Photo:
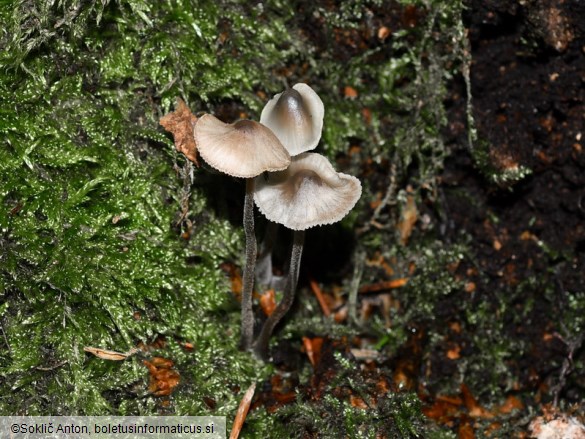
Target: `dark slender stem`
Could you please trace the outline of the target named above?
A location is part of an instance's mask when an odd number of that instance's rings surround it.
[[[257,245],[254,230],[253,200],[254,186],[254,179],[249,177],[246,181],[246,190],[243,220],[246,245],[246,255],[245,266],[243,276],[243,286],[241,302],[241,338],[240,345],[243,350],[247,350],[251,348],[253,340],[254,328],[254,320],[252,302],[252,298],[254,282],[254,272],[257,254]]]
[[[271,315],[267,319],[263,327],[254,347],[254,352],[257,357],[263,360],[267,360],[269,341],[274,329],[280,321],[286,314],[292,305],[295,295],[297,285],[303,248],[305,231],[295,231],[292,246],[289,272],[282,300]]]

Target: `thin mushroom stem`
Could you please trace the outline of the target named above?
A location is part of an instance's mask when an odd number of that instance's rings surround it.
[[[280,225],[277,223],[269,221],[265,233],[264,238],[260,245],[256,262],[255,275],[255,279],[259,289],[265,290],[268,289],[282,290],[284,288],[286,281],[286,275],[275,276],[273,273],[272,254],[272,250],[277,237],[278,229]],[[288,265],[290,261],[288,259],[285,264]]]
[[[278,224],[268,220],[263,240],[260,244],[260,248],[258,252],[258,257],[256,262],[255,273],[256,282],[263,287],[271,288],[273,276],[272,268],[272,251],[278,228]]]
[[[243,286],[241,304],[241,338],[240,345],[243,350],[247,350],[251,348],[253,340],[254,328],[254,320],[252,302],[255,266],[257,254],[257,245],[254,230],[253,200],[254,186],[254,178],[246,178],[246,190],[244,206],[243,222],[244,228],[246,245],[245,252],[246,256],[243,277]]]
[[[257,357],[263,360],[267,360],[269,341],[274,329],[280,321],[286,314],[292,305],[295,295],[299,275],[301,258],[303,250],[305,231],[294,231],[293,243],[291,252],[290,267],[286,284],[283,294],[283,298],[271,315],[267,319],[263,326],[254,348],[254,352]]]

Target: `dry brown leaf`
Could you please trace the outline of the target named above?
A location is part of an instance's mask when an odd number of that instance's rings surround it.
[[[92,347],[84,347],[84,351],[92,354],[101,359],[113,361],[122,361],[126,359],[136,353],[140,349],[134,348],[129,351],[124,353],[115,351],[107,350],[99,348]]]
[[[184,154],[187,158],[198,166],[196,142],[194,136],[194,126],[198,118],[192,114],[189,108],[182,99],[177,98],[177,109],[161,118],[160,123],[167,131],[173,134],[175,146],[178,151]]]
[[[148,390],[156,396],[166,396],[170,395],[175,387],[179,384],[180,376],[178,372],[172,368],[174,364],[171,360],[160,357],[153,357],[151,361],[143,360],[143,364],[148,368],[150,375]]]

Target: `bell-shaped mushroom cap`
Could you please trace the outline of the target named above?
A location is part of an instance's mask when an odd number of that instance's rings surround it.
[[[327,159],[322,155],[315,153],[304,153],[293,158],[289,167],[283,171],[272,173],[266,178],[262,176],[256,177],[254,200],[260,211],[271,221],[282,224],[288,228],[295,230],[302,230],[319,225],[336,223],[349,213],[361,196],[361,182],[356,178],[346,174],[336,172]]]
[[[322,101],[312,88],[302,82],[281,93],[276,95],[267,103],[262,112],[260,122],[268,127],[273,131],[289,152],[293,156],[315,148],[320,140],[323,126],[324,106]]]
[[[202,158],[212,167],[226,174],[237,177],[246,178],[256,177],[266,171],[271,172],[286,169],[290,162],[290,155],[275,135],[269,129],[257,122],[246,120],[241,120],[229,125],[222,122],[212,115],[206,114],[195,123],[194,133],[198,150]]]

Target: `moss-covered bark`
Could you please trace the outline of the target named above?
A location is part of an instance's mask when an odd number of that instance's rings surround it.
[[[400,239],[395,228],[410,199],[436,201],[437,176],[448,153],[439,131],[447,121],[443,105],[446,83],[466,58],[460,2],[420,1],[411,3],[357,0],[340,4],[271,1],[255,4],[244,1],[200,2],[81,1],[47,2],[30,0],[1,6],[0,19],[4,26],[0,55],[0,100],[1,263],[0,414],[114,414],[156,413],[233,415],[242,391],[269,371],[238,350],[238,308],[219,265],[224,260],[242,262],[242,231],[232,219],[240,214],[241,205],[229,206],[214,177],[190,168],[157,123],[180,95],[194,112],[218,112],[226,119],[257,116],[268,96],[280,91],[283,82],[309,82],[320,94],[327,110],[321,148],[349,171],[367,177],[360,207],[341,226],[357,236],[353,257],[358,277],[341,279],[349,295],[361,281],[376,279],[376,271],[359,271],[375,252],[402,260],[397,268],[407,273],[410,261],[421,267],[399,299],[405,308],[390,332],[378,320],[367,330],[382,338],[378,348],[395,349],[407,339],[406,323],[431,319],[436,305],[459,285],[444,269],[465,256],[465,241],[446,247],[425,235],[408,248],[396,245]],[[387,432],[407,437],[425,429],[414,394],[395,395],[370,416],[331,396],[320,407],[307,403],[279,416],[252,412],[246,426],[251,437],[286,437],[287,417],[315,416],[319,410],[337,410],[341,419],[324,419],[319,427],[327,438],[366,425],[386,425]],[[108,362],[83,353],[86,345],[126,352],[140,343],[151,344],[163,335],[166,343],[155,344],[153,353],[172,359],[182,380],[168,403],[148,392],[148,372],[136,355],[123,362]],[[280,336],[291,338],[302,329],[353,332],[309,315],[310,305],[300,310]],[[388,25],[391,38],[377,30]],[[379,420],[393,417],[390,427]],[[370,202],[382,207],[370,212]]]

